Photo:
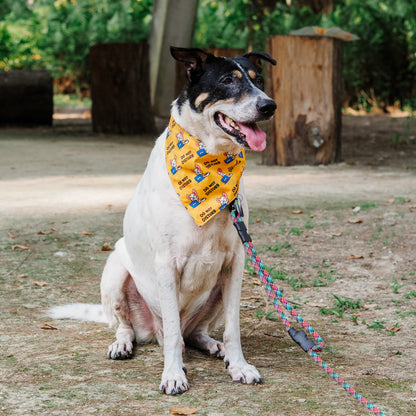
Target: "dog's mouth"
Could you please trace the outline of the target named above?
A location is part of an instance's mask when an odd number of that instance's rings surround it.
[[[235,138],[238,144],[249,148],[255,151],[263,151],[266,146],[266,133],[259,128],[255,123],[242,123],[235,121],[221,112],[218,112],[214,114],[214,119],[217,125],[227,134]]]

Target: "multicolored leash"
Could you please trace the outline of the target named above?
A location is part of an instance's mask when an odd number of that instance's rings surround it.
[[[360,394],[357,392],[324,362],[317,353],[323,350],[324,342],[320,336],[293,308],[284,297],[265,268],[254,248],[249,234],[243,220],[243,214],[240,201],[237,197],[230,205],[231,217],[244,246],[247,255],[268,295],[280,315],[282,321],[289,334],[292,338],[304,351],[308,353],[317,364],[321,367],[342,387],[352,396],[376,415],[381,416],[388,416],[372,404]],[[287,310],[306,331],[313,336],[317,344],[312,341],[303,330],[297,330],[292,327],[286,315],[283,310],[283,308]]]

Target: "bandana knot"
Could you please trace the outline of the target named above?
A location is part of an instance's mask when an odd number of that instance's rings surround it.
[[[166,165],[171,182],[181,202],[188,211],[198,226],[203,225],[231,203],[237,197],[239,189],[239,182],[245,168],[245,153],[243,149],[238,153],[224,153],[217,155],[208,154],[203,143],[189,134],[171,117],[167,131],[165,151]]]

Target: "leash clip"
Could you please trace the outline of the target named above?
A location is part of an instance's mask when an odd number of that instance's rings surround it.
[[[288,330],[289,334],[294,341],[306,352],[307,352],[315,347],[315,343],[310,339],[309,339],[304,331],[300,330],[299,331],[292,327]]]
[[[243,215],[244,216],[240,199],[237,197],[229,206],[232,216],[234,220],[233,223],[243,244],[253,241],[248,233],[246,226],[242,219]]]

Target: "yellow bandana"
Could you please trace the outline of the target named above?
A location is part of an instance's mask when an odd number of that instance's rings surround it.
[[[237,197],[239,188],[239,182],[245,167],[245,154],[243,148],[239,154],[226,153],[218,155],[212,155],[207,153],[204,145],[181,128],[171,116],[167,134],[165,151],[166,165],[170,179],[180,200],[191,215],[198,226],[203,225],[223,209]]]

